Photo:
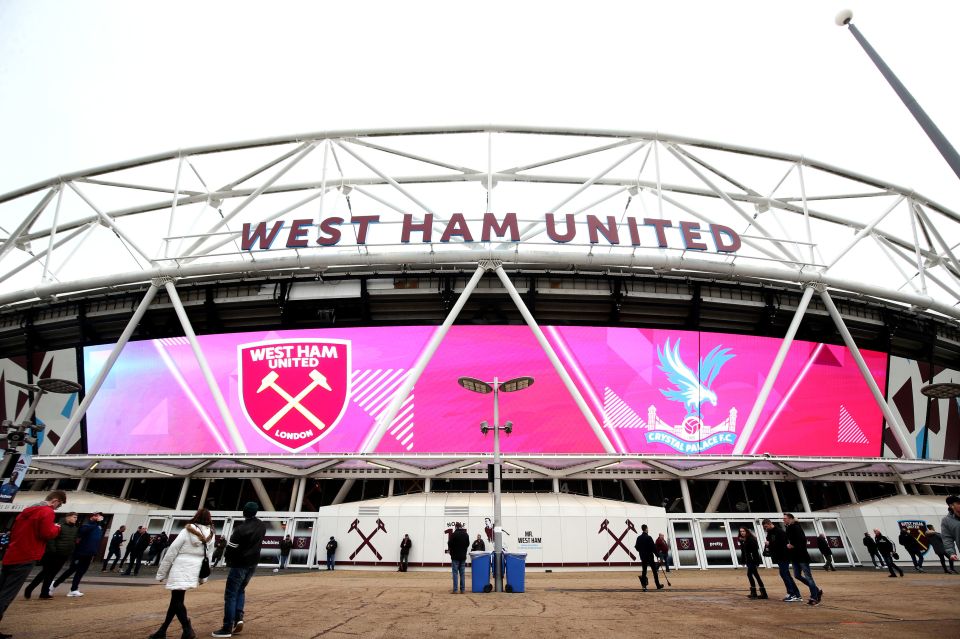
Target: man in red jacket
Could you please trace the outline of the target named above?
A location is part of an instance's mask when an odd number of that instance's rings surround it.
[[[56,490],[47,495],[46,500],[26,508],[15,519],[10,536],[11,540],[3,559],[0,571],[0,619],[19,591],[35,563],[42,557],[48,541],[58,536],[60,532],[60,526],[54,523],[55,515],[54,511],[67,501],[65,491]],[[5,639],[12,636],[0,632],[0,639]]]

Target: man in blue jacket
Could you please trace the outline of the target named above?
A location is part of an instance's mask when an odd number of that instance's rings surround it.
[[[80,597],[84,595],[79,589],[79,585],[91,562],[100,549],[100,544],[104,533],[101,523],[104,518],[102,513],[98,512],[90,515],[87,522],[80,529],[77,534],[77,541],[70,566],[55,580],[51,588],[51,593],[70,576],[73,576],[71,589],[67,597]]]

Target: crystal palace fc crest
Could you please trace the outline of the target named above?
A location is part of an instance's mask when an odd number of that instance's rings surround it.
[[[275,444],[292,452],[301,450],[323,438],[335,428],[345,412],[350,395],[351,345],[348,340],[324,339],[301,339],[265,341],[238,345],[239,397],[241,406],[250,424],[263,436]]]

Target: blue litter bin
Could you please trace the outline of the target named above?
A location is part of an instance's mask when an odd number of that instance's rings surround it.
[[[471,565],[472,593],[492,592],[492,586],[490,577],[492,565],[492,553],[488,552],[475,551],[470,553]]]
[[[525,569],[526,553],[504,553],[505,579],[506,583],[504,588],[506,592],[521,593],[525,591]]]

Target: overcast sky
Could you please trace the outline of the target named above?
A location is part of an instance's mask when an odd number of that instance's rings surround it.
[[[0,193],[66,172],[172,149],[252,138],[347,128],[489,123],[660,131],[800,154],[916,189],[954,209],[960,209],[960,183],[846,29],[836,27],[832,19],[841,8],[852,8],[857,24],[951,140],[960,146],[960,101],[956,65],[960,52],[960,3],[915,1],[671,2],[371,2],[140,2],[0,0]]]

